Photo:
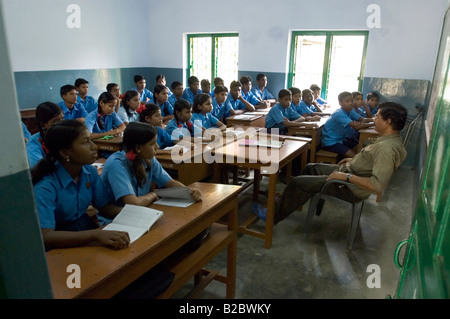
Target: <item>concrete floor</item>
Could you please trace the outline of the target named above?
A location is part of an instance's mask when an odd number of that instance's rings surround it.
[[[399,242],[408,237],[413,213],[413,187],[414,171],[409,167],[401,167],[393,177],[388,188],[383,195],[382,201],[378,203],[371,197],[366,201],[356,235],[352,252],[346,252],[346,242],[351,213],[351,205],[346,203],[338,204],[327,201],[320,217],[315,216],[309,233],[305,234],[304,223],[309,203],[305,204],[302,211],[297,211],[276,225],[274,229],[272,249],[264,249],[264,240],[238,233],[237,272],[235,299],[382,299],[395,294],[400,272],[393,262],[394,251]],[[222,299],[225,295],[225,284],[214,281],[200,294],[200,299]],[[240,194],[239,220],[244,220],[251,212],[252,188]],[[226,250],[210,261],[206,268],[219,270],[222,274],[226,274]],[[368,288],[367,281],[374,271],[367,268],[372,264],[379,265],[381,288]],[[182,299],[192,286],[190,282],[173,297]],[[265,221],[258,220],[252,227],[261,229],[265,228]],[[280,182],[277,186],[277,191],[281,192],[286,185]],[[267,178],[263,178],[261,190],[267,185]],[[259,196],[261,204],[267,200],[264,196]]]

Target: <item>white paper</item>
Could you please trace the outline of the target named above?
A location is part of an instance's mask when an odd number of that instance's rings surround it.
[[[122,231],[127,232],[130,238],[130,243],[134,242],[136,240],[141,237],[141,236],[147,232],[147,230],[143,228],[138,228],[130,226],[116,224],[110,223],[103,228],[103,230],[120,231]]]
[[[196,201],[192,200],[180,199],[167,198],[162,198],[154,202],[154,204],[162,205],[167,206],[178,207],[185,208],[191,205]]]

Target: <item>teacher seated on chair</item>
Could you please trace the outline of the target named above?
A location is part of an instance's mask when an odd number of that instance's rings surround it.
[[[373,143],[368,145],[352,158],[345,158],[337,164],[310,163],[304,169],[301,175],[293,178],[284,190],[276,206],[274,220],[275,224],[287,217],[299,207],[303,205],[316,193],[320,192],[327,181],[332,179],[345,180],[351,183],[348,188],[335,185],[329,188],[328,193],[333,196],[353,202],[357,202],[367,198],[373,193],[380,194],[386,189],[393,174],[399,167],[406,157],[407,153],[402,143],[400,132],[406,124],[407,111],[402,105],[392,102],[386,102],[379,105],[379,109],[374,119],[375,129],[381,136]],[[257,203],[253,205],[254,213],[258,216],[264,216],[266,208]]]

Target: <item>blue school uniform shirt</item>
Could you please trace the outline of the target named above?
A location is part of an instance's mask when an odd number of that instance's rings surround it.
[[[217,123],[219,120],[209,112],[204,115],[200,112],[198,113],[193,113],[192,118],[191,116],[191,121],[194,125],[195,126],[199,127],[203,126],[204,128],[208,129],[212,127],[217,127]],[[198,134],[196,129],[196,133]],[[201,134],[201,129],[200,132]]]
[[[234,110],[239,110],[246,109],[246,107],[241,100],[237,99],[234,99],[230,92],[229,92],[226,100],[225,103],[230,105],[229,106]]]
[[[307,114],[309,114],[313,112],[318,112],[318,111],[314,105],[312,104],[308,106],[303,100],[300,103],[301,107],[304,108],[308,109],[311,112]]]
[[[97,208],[101,208],[108,204],[111,200],[106,191],[103,183],[98,173],[96,168],[91,165],[84,165],[81,170],[78,182],[75,182],[71,176],[61,163],[56,162],[56,171],[47,175],[33,187],[36,205],[40,224],[40,228],[58,229],[58,226],[80,219],[85,213],[90,204]]]
[[[147,104],[147,101],[153,101],[153,93],[149,90],[147,88],[143,88],[145,89],[140,93],[138,92],[140,96],[140,101],[146,102]],[[136,87],[134,87],[133,90],[138,91]]]
[[[260,101],[260,99],[254,95],[251,91],[247,92],[247,94],[243,94],[245,93],[241,90],[241,94],[244,99],[253,105],[255,105],[259,103]]]
[[[342,144],[345,136],[346,128],[352,121],[350,117],[350,112],[346,112],[341,108],[336,110],[326,122],[323,127],[322,134],[322,138],[321,142],[323,146],[331,146],[339,143]]]
[[[173,146],[174,144],[173,139],[172,141],[171,137],[162,127],[158,126],[157,127],[157,143],[160,149],[163,149],[170,146]]]
[[[295,111],[300,115],[306,114],[309,115],[313,112],[308,108],[308,106],[302,101],[297,105],[295,105],[292,101],[291,105],[291,109],[292,107],[294,111]]]
[[[87,113],[89,113],[93,111],[98,109],[98,104],[96,100],[91,96],[86,96],[84,101],[80,96],[77,96],[77,104],[82,105],[85,109]]]
[[[97,110],[88,114],[87,118],[86,116],[85,124],[88,129],[90,133],[102,133],[107,132],[116,128],[121,124],[123,123],[121,119],[119,118],[115,112],[111,113],[110,115],[102,116],[101,115],[101,120],[102,120],[104,124],[104,128],[102,130],[99,126],[97,121],[98,115],[98,114]]]
[[[214,115],[217,119],[221,120],[225,119],[231,116],[230,110],[232,110],[232,108],[230,104],[228,103],[223,102],[223,103],[219,105],[217,102],[215,96],[212,101],[213,108],[211,113],[212,113],[213,117]]]
[[[360,116],[367,117],[367,113],[364,107],[365,106],[361,106],[359,109],[359,113],[362,115]],[[372,115],[372,116],[376,116],[375,115],[378,111],[378,106],[374,107],[376,108],[370,109],[370,111]],[[369,108],[371,107],[369,106],[368,106]]]
[[[162,117],[163,116],[173,115],[174,110],[172,105],[168,102],[166,102],[160,105],[159,103],[155,102],[156,105],[160,107]]]
[[[327,104],[327,101],[323,99],[320,97],[315,100],[319,105],[322,105]]]
[[[201,93],[203,93],[203,91],[199,89],[195,95],[189,87],[184,89],[183,94],[181,98],[185,99],[191,103],[192,104],[193,104],[195,96]]]
[[[172,108],[175,104],[175,103],[177,100],[176,96],[173,94],[169,96],[168,101],[172,106]]]
[[[168,122],[167,126],[166,124],[165,130],[172,140],[176,140],[180,139],[185,136],[189,137],[194,135],[193,134],[193,125],[191,121],[189,121],[191,129],[189,129],[189,127],[187,123],[180,123],[174,118]]]
[[[62,101],[57,104],[61,107],[64,115],[64,119],[69,119],[86,118],[88,114],[83,105],[79,105],[78,103],[75,103],[71,111],[66,106],[64,101]]]
[[[124,204],[120,197],[128,195],[142,196],[147,194],[151,191],[151,187],[153,182],[160,188],[167,184],[172,179],[168,173],[163,168],[156,158],[152,158],[150,162],[152,166],[146,167],[147,171],[147,179],[140,188],[138,186],[137,179],[132,170],[132,162],[126,158],[126,154],[125,151],[119,151],[112,154],[106,161],[101,176],[105,186],[106,192],[112,196],[116,202],[117,205],[124,206]]]
[[[24,122],[20,122],[22,123],[22,127],[24,138],[28,139],[28,140],[30,139],[32,135],[31,134],[27,128],[27,127]]]
[[[277,128],[281,130],[285,130],[285,127],[283,123],[284,119],[285,118],[286,118],[291,121],[298,119],[300,116],[297,112],[290,107],[289,107],[285,109],[281,104],[277,103],[270,110],[266,117],[265,122],[265,127],[268,128]]]
[[[34,167],[37,163],[40,160],[46,156],[45,152],[43,148],[42,147],[42,142],[43,140],[40,132],[33,134],[26,144],[26,149],[27,157],[30,169]]]
[[[126,109],[122,106],[121,105],[118,111],[117,110],[117,115],[121,121],[125,123],[126,122],[130,123],[133,122],[139,122],[140,120],[140,114],[135,111],[131,110],[129,110],[130,114],[127,113]]]
[[[253,87],[251,91],[255,96],[261,100],[275,99],[275,97],[270,93],[266,87],[265,87],[262,92],[259,88],[260,87]]]
[[[348,125],[345,129],[345,137],[354,138],[358,139],[359,137],[359,132],[350,126]],[[358,111],[353,108],[352,109],[349,114],[350,117],[352,121],[356,121],[363,117],[358,113]]]

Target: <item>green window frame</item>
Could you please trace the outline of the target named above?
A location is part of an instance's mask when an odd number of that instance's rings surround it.
[[[288,87],[292,87],[293,82],[295,76],[296,64],[297,36],[306,36],[310,35],[315,36],[326,36],[325,50],[322,73],[322,83],[317,83],[322,87],[321,98],[327,99],[329,84],[329,80],[331,64],[331,58],[333,39],[334,36],[364,36],[364,41],[362,58],[360,72],[358,78],[359,83],[358,88],[360,92],[362,91],[364,76],[364,72],[366,60],[367,47],[369,31],[293,31],[291,39],[290,55],[288,79]]]
[[[215,87],[214,86],[213,81],[216,76],[222,76],[217,72],[220,62],[220,58],[218,54],[220,38],[233,37],[239,37],[239,33],[204,33],[200,34],[187,34],[187,59],[186,82],[191,75],[195,75],[194,64],[194,47],[193,43],[195,38],[211,38],[211,74],[209,79],[211,83],[211,88]],[[236,64],[236,74],[238,72]],[[238,55],[238,52],[235,53]],[[203,79],[199,79],[200,81]]]

